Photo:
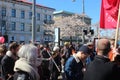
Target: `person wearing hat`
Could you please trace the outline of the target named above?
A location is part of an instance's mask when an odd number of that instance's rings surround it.
[[[87,66],[84,76],[83,80],[120,80],[120,71],[117,64],[114,62],[110,62],[110,60],[108,56],[108,54],[111,49],[110,41],[107,39],[99,39],[97,43],[97,54],[92,62]]]
[[[82,80],[83,78],[83,70],[84,66],[83,63],[89,55],[90,49],[89,50],[88,46],[84,45],[80,47],[79,51],[75,54],[72,54],[74,55],[70,57],[67,61],[65,65],[65,70],[64,68],[66,76],[67,80]]]

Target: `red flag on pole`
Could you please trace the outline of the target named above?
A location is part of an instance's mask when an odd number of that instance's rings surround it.
[[[120,0],[102,0],[101,8],[100,21],[100,28],[107,29],[111,29],[116,28],[117,25],[118,13],[119,8]]]

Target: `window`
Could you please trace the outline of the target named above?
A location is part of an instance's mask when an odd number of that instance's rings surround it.
[[[14,9],[12,9],[12,14],[11,15],[12,17],[16,17],[16,10]]]
[[[44,18],[44,20],[47,20],[47,15],[45,13]]]
[[[40,32],[40,25],[37,25],[37,32]]]
[[[45,37],[45,41],[48,41],[48,37]]]
[[[37,13],[37,20],[40,20],[40,13]]]
[[[51,15],[49,15],[48,18],[48,20],[52,20],[51,17]]]
[[[1,23],[2,30],[5,30],[6,28],[6,21],[3,20],[1,21],[2,25]]]
[[[44,8],[44,12],[47,12],[46,8],[45,10]]]
[[[16,22],[12,22],[11,25],[12,30],[13,32],[16,28]]]
[[[6,8],[2,8],[1,12],[2,10],[2,15],[1,13],[2,17],[6,16]]]
[[[6,21],[2,20],[2,27],[6,27]]]
[[[21,18],[24,19],[25,17],[25,11],[21,11]]]
[[[14,36],[11,37],[12,41],[14,41]]]
[[[25,24],[23,23],[21,23],[21,31],[24,31]]]
[[[32,19],[32,12],[29,12],[29,19]]]
[[[29,24],[29,31],[32,31],[32,24]]]

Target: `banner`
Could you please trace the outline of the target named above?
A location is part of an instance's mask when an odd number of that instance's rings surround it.
[[[107,29],[115,29],[117,25],[118,13],[119,8],[120,0],[102,0],[101,7],[100,20],[100,28]]]
[[[55,40],[53,41],[58,43],[60,39],[60,28],[56,28],[54,29],[55,37],[54,35],[55,39]]]

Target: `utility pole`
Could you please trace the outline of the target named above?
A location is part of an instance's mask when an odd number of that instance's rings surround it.
[[[83,25],[82,30],[82,42],[84,45],[85,39],[85,35],[83,31],[84,31],[85,27],[84,22],[85,10],[84,4],[84,0],[82,0],[82,21]]]
[[[85,12],[84,1],[85,0],[82,0],[82,18],[83,20],[82,20],[84,24],[84,19]]]
[[[84,2],[84,0],[82,0],[82,7],[83,15],[85,13]]]
[[[83,45],[85,41],[85,36],[83,31],[85,26],[84,23],[85,12],[84,1],[85,0],[82,0],[82,25],[83,23],[82,32],[82,41]],[[74,2],[77,0],[72,0]]]
[[[32,7],[32,41],[33,43],[36,39],[36,0],[33,0]]]
[[[85,9],[84,4],[84,0],[82,0],[82,13],[85,14]],[[75,2],[77,0],[72,0],[72,2]]]

